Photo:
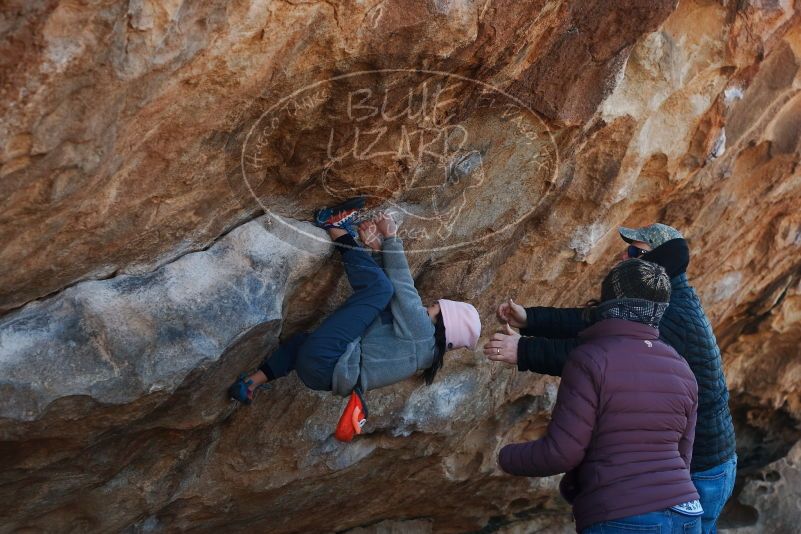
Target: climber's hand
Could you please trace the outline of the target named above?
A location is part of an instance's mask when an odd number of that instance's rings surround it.
[[[364,245],[375,251],[381,251],[381,235],[378,230],[377,225],[372,221],[364,221],[358,227],[359,237]]]
[[[510,298],[498,306],[497,313],[497,317],[501,323],[507,323],[513,327],[518,328],[524,328],[527,323],[527,319],[526,312],[524,307],[514,302],[512,298]]]
[[[484,354],[492,361],[498,361],[513,364],[517,364],[517,352],[519,340],[521,336],[515,332],[507,323],[502,330],[492,335],[489,341],[484,345],[483,350]]]
[[[374,220],[374,221],[379,232],[385,237],[391,237],[396,235],[397,231],[397,225],[391,215],[385,212],[381,212]]]

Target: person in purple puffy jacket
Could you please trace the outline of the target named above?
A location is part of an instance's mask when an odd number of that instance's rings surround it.
[[[670,300],[670,280],[662,266],[637,259],[631,259],[618,264],[602,282],[601,301],[596,310],[600,319],[579,334],[582,343],[572,351],[564,368],[553,414],[545,436],[537,441],[506,445],[499,453],[499,466],[510,475],[542,477],[566,473],[559,487],[563,495],[572,505],[578,533],[589,534],[639,531],[700,533],[702,509],[689,472],[698,406],[698,394],[696,380],[686,361],[671,347],[659,340],[658,324]]]

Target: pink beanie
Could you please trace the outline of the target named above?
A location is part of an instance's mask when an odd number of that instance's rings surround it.
[[[474,348],[481,331],[481,324],[479,314],[472,304],[444,299],[438,300],[445,328],[446,346],[447,350],[449,350],[465,347]]]

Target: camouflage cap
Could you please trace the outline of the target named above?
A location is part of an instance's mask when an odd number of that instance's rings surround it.
[[[655,223],[648,226],[636,229],[624,227],[619,227],[619,233],[624,240],[629,243],[636,241],[647,243],[653,249],[672,239],[683,238],[682,234],[673,227],[659,223]]]

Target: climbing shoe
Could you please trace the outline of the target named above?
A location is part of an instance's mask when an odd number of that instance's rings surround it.
[[[356,388],[353,391],[337,425],[334,435],[337,440],[344,442],[351,442],[354,436],[360,434],[367,421],[367,409],[360,389]]]
[[[246,378],[247,375],[243,374],[229,387],[228,392],[230,398],[246,405],[251,405],[253,398],[253,392],[248,388],[254,382],[251,380]]]
[[[357,236],[357,226],[360,222],[359,217],[359,213],[365,204],[365,198],[361,196],[350,198],[339,204],[329,207],[319,209],[314,212],[315,225],[324,229],[339,228],[345,230],[354,238]]]

